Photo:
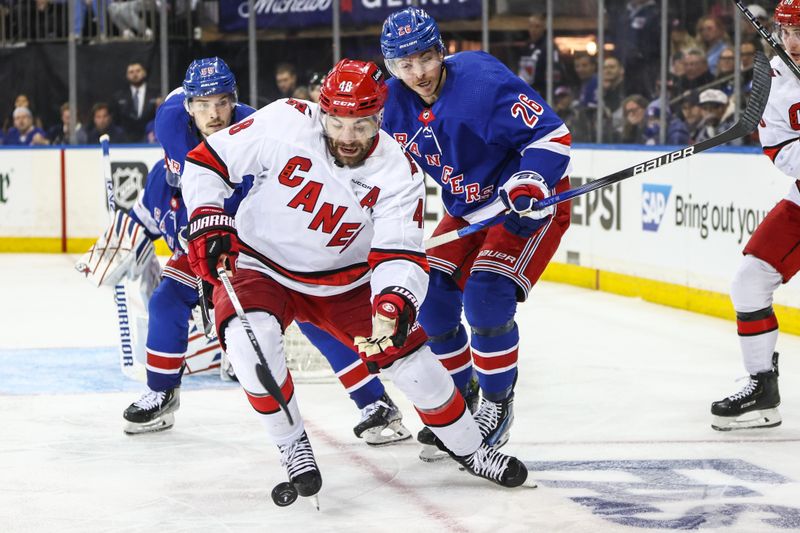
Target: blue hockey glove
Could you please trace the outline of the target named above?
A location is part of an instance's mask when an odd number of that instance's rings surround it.
[[[531,210],[534,202],[550,197],[549,189],[543,177],[534,171],[520,171],[511,176],[507,182],[500,187],[499,194],[501,199],[509,211],[503,226],[510,232],[523,238],[529,238],[548,222],[555,210],[554,206],[549,206],[539,210]]]

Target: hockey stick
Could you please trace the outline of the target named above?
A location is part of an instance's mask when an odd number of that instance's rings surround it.
[[[657,168],[689,157],[711,149],[749,134],[756,128],[763,114],[769,95],[771,84],[771,69],[768,61],[763,53],[757,52],[755,59],[752,90],[748,104],[737,123],[719,135],[691,146],[680,149],[637,164],[586,184],[551,196],[535,203],[531,209],[536,210],[551,206]],[[491,218],[431,238],[425,241],[425,248],[429,249],[445,244],[502,222],[506,218],[504,213]]]
[[[121,371],[127,376],[138,380],[142,378],[144,368],[135,361],[131,331],[133,327],[129,319],[129,307],[126,287],[123,281],[114,286],[114,301],[116,305],[120,338],[119,353]],[[102,171],[106,196],[106,206],[112,223],[116,209],[110,159],[110,137],[105,133],[99,139],[102,151]]]
[[[761,36],[799,80],[800,78],[800,67],[791,59],[783,48],[772,36],[749,10],[742,4],[741,0],[733,0],[737,7],[744,15]]]
[[[260,346],[251,325],[235,292],[229,277],[224,267],[221,266],[217,268],[217,273],[233,306],[237,316],[241,322],[247,334],[249,340],[259,360],[255,367],[257,377],[266,390],[277,402],[284,412],[290,424],[293,424],[293,419],[289,411],[287,403],[279,386],[272,375]]]

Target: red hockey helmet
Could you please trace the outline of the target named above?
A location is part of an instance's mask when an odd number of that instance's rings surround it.
[[[375,63],[345,59],[341,59],[327,75],[321,87],[319,103],[323,111],[331,116],[350,117],[364,117],[379,113],[382,109],[388,94],[388,88],[385,83],[383,73]]]
[[[774,18],[775,24],[779,26],[800,26],[800,0],[781,0],[775,9]]]

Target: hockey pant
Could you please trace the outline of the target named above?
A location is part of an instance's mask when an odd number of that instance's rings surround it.
[[[305,430],[291,376],[286,367],[281,340],[281,327],[274,316],[265,312],[249,312],[248,318],[262,348],[270,370],[288,403],[294,424],[290,424],[274,398],[268,394],[258,379],[255,372],[256,355],[238,318],[234,317],[227,323],[224,332],[228,355],[234,367],[237,376],[253,408],[257,411],[271,441],[278,445],[289,444],[298,438]],[[382,370],[407,397],[414,405],[422,420],[448,448],[458,455],[472,454],[480,445],[481,439],[477,425],[466,407],[466,403],[445,370],[436,360],[428,348],[424,346],[410,354],[396,361],[388,368]]]
[[[385,392],[384,386],[378,377],[369,373],[357,353],[326,332],[308,322],[297,322],[298,327],[306,338],[323,354],[353,402],[361,409],[379,400]]]
[[[505,398],[512,392],[517,373],[519,331],[514,320],[517,302],[517,284],[506,276],[486,271],[474,271],[466,282],[463,294],[449,275],[431,268],[429,288],[420,313],[420,322],[430,337],[429,346],[452,376],[458,388],[463,391],[473,372],[472,362],[483,394],[487,399],[498,401]],[[466,327],[461,322],[462,307],[471,329],[471,347],[467,337]]]
[[[148,328],[146,348],[147,358],[147,384],[150,389],[156,391],[164,391],[180,385],[188,342],[188,324],[192,309],[198,302],[197,289],[170,277],[164,276],[152,295],[148,304]]]

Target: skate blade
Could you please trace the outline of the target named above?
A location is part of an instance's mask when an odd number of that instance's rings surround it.
[[[313,495],[308,497],[304,497],[304,499],[307,499],[312,506],[318,511],[320,510],[320,507],[318,494]]]
[[[727,431],[743,429],[750,429],[769,428],[778,426],[782,423],[782,419],[777,409],[773,408],[771,409],[757,410],[735,417],[714,416],[711,427],[718,431]]]
[[[422,444],[422,449],[419,454],[419,459],[425,462],[436,462],[440,461],[444,459],[450,458],[450,455],[435,446],[431,445]]]
[[[371,428],[366,430],[362,433],[362,437],[368,445],[375,446],[383,446],[409,439],[412,436],[409,430],[404,426],[400,420],[396,420],[381,428]]]
[[[136,434],[151,433],[162,431],[169,429],[174,426],[174,414],[170,413],[167,413],[147,423],[136,423],[127,421],[126,425],[123,430],[127,434],[132,435]]]

